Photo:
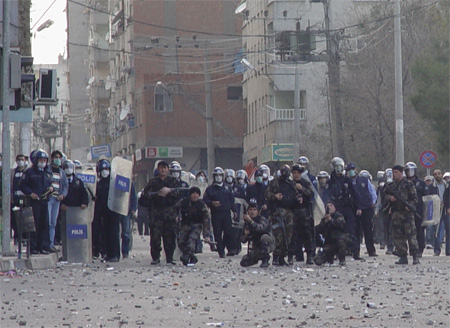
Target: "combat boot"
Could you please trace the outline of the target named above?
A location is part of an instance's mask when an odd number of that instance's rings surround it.
[[[417,254],[413,255],[413,265],[420,264],[419,255],[420,254]]]
[[[196,264],[198,262],[198,258],[194,255],[191,255],[189,261],[190,264]]]
[[[355,251],[353,254],[353,259],[355,260],[364,261],[362,262],[366,261],[364,259],[360,257],[360,253],[359,251]]]
[[[289,255],[288,256],[288,263],[289,265],[293,265],[293,255],[291,254]]]
[[[273,255],[273,259],[272,264],[273,266],[277,266],[281,265],[279,263],[279,256],[277,255]]]
[[[269,261],[270,257],[265,258],[263,259],[261,264],[260,267],[263,268],[267,268],[269,265]]]
[[[279,259],[279,266],[289,266],[289,265],[285,260],[284,256],[280,256]]]
[[[313,259],[313,255],[311,254],[307,254],[307,257],[306,264],[310,265],[314,264]]]
[[[401,256],[399,260],[396,262],[394,263],[397,264],[401,265],[405,264],[408,264],[408,260],[406,254],[405,256]]]
[[[189,254],[183,254],[180,258],[180,260],[183,264],[184,265],[186,266],[189,262]]]
[[[345,256],[343,256],[341,257],[340,255],[339,260],[339,265],[342,266],[346,266],[346,263]]]

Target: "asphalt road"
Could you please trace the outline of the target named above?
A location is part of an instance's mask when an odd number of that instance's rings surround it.
[[[319,267],[296,263],[293,267],[241,268],[238,263],[242,255],[221,259],[206,246],[203,254],[199,254],[199,262],[193,267],[176,266],[163,264],[156,266],[150,266],[149,237],[134,236],[134,249],[130,258],[109,264],[97,261],[88,265],[60,264],[54,269],[34,271],[20,271],[1,277],[1,327],[207,327],[211,326],[238,327],[421,327],[429,326],[448,327],[450,322],[450,256],[433,257],[432,250],[427,250],[419,265],[394,266],[397,257],[385,255],[383,250],[378,250],[380,256],[376,258],[366,258],[366,262],[356,262],[347,257],[347,267],[340,267],[336,265]]]

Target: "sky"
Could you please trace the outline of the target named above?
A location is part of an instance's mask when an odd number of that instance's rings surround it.
[[[56,64],[58,61],[58,55],[63,53],[66,58],[66,48],[67,32],[66,34],[67,22],[65,9],[66,7],[66,0],[32,0],[31,13],[31,21],[30,26],[32,34],[32,54],[34,58],[34,64]],[[37,28],[49,19],[53,20],[54,24],[49,27],[37,32]],[[50,6],[50,8],[44,15],[44,13]]]

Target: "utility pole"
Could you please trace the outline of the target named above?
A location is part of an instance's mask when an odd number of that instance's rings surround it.
[[[332,136],[335,141],[336,149],[336,153],[332,156],[339,156],[345,159],[346,155],[344,145],[343,121],[340,94],[340,67],[339,44],[338,35],[334,28],[331,0],[322,0],[324,9],[326,36],[326,41],[328,57],[329,92],[330,96],[330,102],[332,122],[330,122],[332,129]]]
[[[11,199],[10,189],[11,179],[11,171],[10,160],[11,154],[10,131],[10,104],[9,100],[10,94],[10,64],[9,66],[10,55],[10,0],[3,0],[3,51],[1,67],[2,71],[1,88],[2,104],[3,108],[2,113],[3,125],[2,138],[2,159],[3,163],[2,172],[2,201],[3,219],[2,242],[2,255],[10,255],[10,225],[11,213],[10,209]]]
[[[294,128],[293,126],[294,132],[293,134],[294,138],[294,143],[293,156],[294,162],[298,157],[300,153],[300,101],[300,73],[299,66],[297,62],[295,62],[295,82],[294,105]]]
[[[395,138],[395,164],[404,165],[404,138],[403,115],[403,103],[402,80],[402,66],[401,33],[401,7],[400,0],[396,0],[394,6],[394,40],[395,62],[395,129],[396,133]]]
[[[205,45],[204,52],[205,87],[205,98],[206,118],[205,116],[206,124],[207,152],[207,160],[208,180],[212,182],[212,172],[215,166],[214,140],[213,129],[213,121],[212,100],[211,81],[210,74],[208,68],[208,52],[207,45]]]

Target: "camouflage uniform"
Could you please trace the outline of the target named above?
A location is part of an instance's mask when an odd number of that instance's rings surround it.
[[[299,235],[301,241],[305,247],[306,252],[309,257],[312,257],[314,253],[313,231],[314,231],[313,219],[311,213],[311,208],[310,203],[314,196],[313,186],[310,182],[303,178],[299,181],[293,181],[302,185],[302,190],[296,190],[296,199],[293,214],[294,212],[293,231],[294,236],[290,246],[290,251],[297,255],[298,252],[303,253],[302,249],[302,245],[297,245],[295,235]]]
[[[240,266],[247,267],[258,263],[259,260],[270,260],[270,253],[274,251],[275,247],[275,240],[272,234],[272,227],[268,219],[258,215],[257,217],[253,218],[253,221],[245,224],[245,230],[250,230],[248,235],[243,234],[241,237],[241,242],[244,243],[249,242],[249,250],[247,254],[241,259]]]
[[[415,210],[407,211],[404,204],[398,200],[390,203],[391,225],[392,229],[394,248],[395,246],[394,254],[401,257],[406,257],[408,252],[407,240],[408,242],[410,255],[417,255],[419,248],[416,236],[417,235],[414,216]],[[393,191],[401,196],[414,208],[417,206],[417,194],[414,184],[404,178],[398,182],[394,181],[386,185],[385,192],[385,201],[389,203],[389,198],[393,195]]]
[[[321,265],[327,262],[332,262],[335,255],[337,254],[340,261],[344,261],[348,246],[351,240],[351,236],[347,232],[345,218],[337,211],[333,214],[331,214],[331,221],[326,222],[325,217],[321,220],[320,224],[316,226],[316,233],[322,235],[325,240],[322,250],[318,252],[314,260],[316,265]]]
[[[268,202],[270,224],[272,224],[273,234],[275,238],[276,246],[274,252],[274,256],[278,256],[285,257],[288,253],[293,233],[293,225],[294,217],[293,208],[295,200],[295,185],[293,181],[279,178],[270,181],[267,189],[265,195]],[[278,193],[283,193],[283,200],[277,200],[274,196]]]
[[[164,243],[164,249],[167,262],[172,262],[176,243],[176,234],[178,229],[178,225],[176,220],[177,212],[174,206],[178,199],[179,195],[179,190],[173,190],[165,197],[160,196],[156,193],[164,187],[171,188],[180,188],[177,179],[168,175],[163,181],[160,177],[151,178],[141,195],[139,204],[150,208],[149,212],[150,234],[150,250],[153,261],[159,260],[161,249],[161,237]]]
[[[196,202],[192,202],[188,196],[179,201],[174,207],[180,212],[181,225],[180,234],[178,240],[178,245],[183,254],[180,260],[186,264],[190,261],[196,259],[194,254],[197,241],[200,237],[201,232],[205,236],[210,236],[210,215],[205,203],[200,199]]]

